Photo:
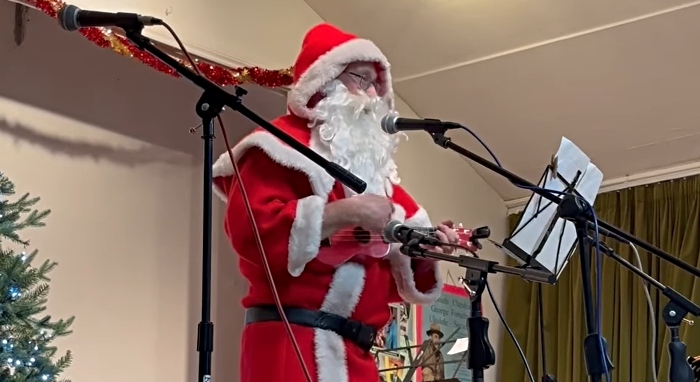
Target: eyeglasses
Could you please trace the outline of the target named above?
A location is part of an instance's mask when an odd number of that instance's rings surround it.
[[[374,87],[375,89],[379,89],[379,86],[375,79],[375,81],[368,80],[366,76],[351,72],[347,72],[358,84],[360,88],[364,91],[367,91],[370,87]]]

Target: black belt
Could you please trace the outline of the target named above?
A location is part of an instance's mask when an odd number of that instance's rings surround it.
[[[365,351],[369,351],[373,346],[376,335],[376,330],[372,327],[357,321],[345,318],[337,315],[319,311],[296,308],[284,308],[284,312],[290,324],[327,330],[334,332],[344,338],[354,343]],[[264,307],[251,307],[246,310],[245,319],[245,325],[255,323],[282,320],[276,307],[272,306]]]

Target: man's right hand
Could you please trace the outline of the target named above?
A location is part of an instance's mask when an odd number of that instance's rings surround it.
[[[359,195],[339,200],[327,204],[324,211],[324,217],[322,231],[322,238],[327,238],[342,229],[348,228],[352,228],[360,226],[366,230],[377,233],[383,232],[391,219],[394,209],[393,204],[389,198],[376,195]]]
[[[394,209],[393,203],[388,197],[370,194],[364,194],[351,197],[347,200],[351,202],[353,208],[349,212],[354,215],[357,220],[358,225],[367,230],[373,232],[383,232],[386,227],[391,220]]]

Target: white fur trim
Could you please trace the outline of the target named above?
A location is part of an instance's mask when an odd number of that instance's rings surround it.
[[[360,296],[364,288],[365,278],[365,271],[364,266],[353,262],[349,262],[338,267],[335,273],[328,292],[321,307],[322,311],[338,315],[347,318],[351,316],[359,302]],[[347,353],[345,347],[344,339],[336,333],[320,329],[314,329],[315,356],[318,378],[318,382],[349,382],[347,359]]]
[[[406,302],[417,304],[429,304],[433,302],[441,295],[443,284],[437,262],[434,265],[435,276],[437,283],[434,287],[425,293],[420,291],[416,287],[415,277],[411,264],[412,258],[402,254],[397,250],[393,250],[388,257],[391,264],[392,274],[397,285],[399,294]],[[405,224],[412,227],[429,227],[432,225],[425,209],[421,208],[413,216],[405,220]]]
[[[291,230],[289,244],[288,272],[293,276],[298,277],[302,273],[307,263],[314,259],[319,252],[321,240],[324,211],[326,200],[316,195],[312,195],[298,201],[296,211],[296,215]]]
[[[405,220],[405,224],[412,227],[431,227],[432,224],[427,212],[424,208],[420,207],[414,215],[409,218]]]
[[[380,78],[383,84],[383,93],[389,96],[391,110],[394,106],[392,82],[390,71],[390,65],[386,57],[373,42],[365,39],[354,39],[336,47],[320,57],[300,76],[297,82],[288,94],[288,107],[297,116],[308,119],[313,119],[312,111],[307,106],[310,99],[344,71],[348,64],[359,61],[376,62],[380,64],[384,70]]]
[[[261,149],[271,158],[276,162],[288,168],[297,170],[302,172],[308,176],[313,190],[315,194],[323,198],[327,198],[333,186],[335,180],[329,175],[319,166],[294,149],[284,143],[271,134],[265,131],[259,131],[251,134],[246,137],[231,150],[235,161],[239,159],[250,147],[257,147]],[[234,175],[234,171],[231,161],[227,152],[224,152],[216,161],[213,166],[213,177],[219,177],[230,176]],[[215,194],[225,201],[227,200],[227,196],[215,184],[214,189]],[[312,150],[316,144],[312,136],[311,145]]]

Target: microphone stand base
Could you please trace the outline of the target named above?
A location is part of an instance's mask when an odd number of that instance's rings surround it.
[[[671,339],[668,345],[668,349],[670,361],[669,370],[669,382],[694,382],[694,373],[690,365],[687,360],[687,352],[686,345],[680,339],[679,333],[680,325],[688,313],[685,308],[671,300],[667,304],[664,308],[662,314],[663,319],[670,331],[671,335]]]

